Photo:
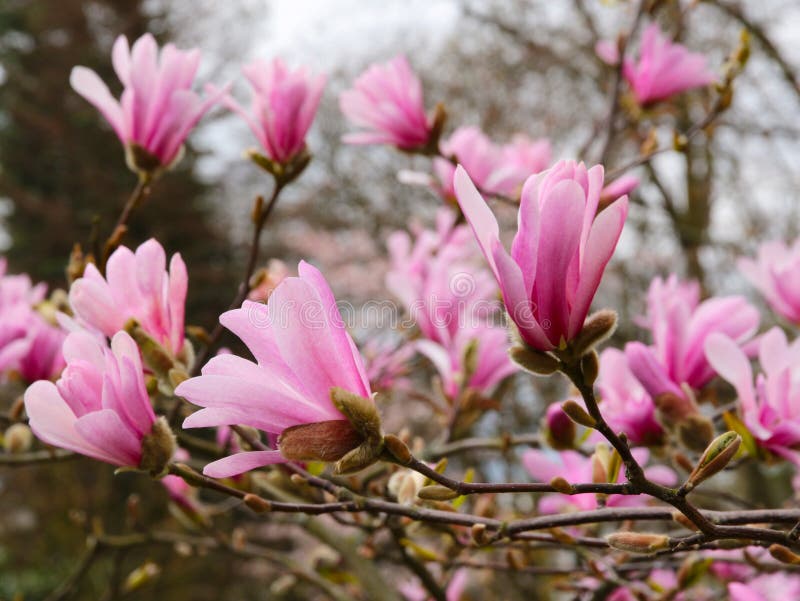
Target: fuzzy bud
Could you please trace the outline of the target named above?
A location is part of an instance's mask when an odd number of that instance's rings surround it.
[[[418,493],[425,483],[425,477],[417,472],[409,470],[400,470],[392,475],[389,480],[387,486],[388,490],[397,500],[401,505],[413,505],[417,498]]]
[[[575,423],[562,409],[560,405],[554,404],[549,406],[546,413],[547,439],[549,445],[556,450],[563,450],[573,448],[575,443],[576,430]]]
[[[245,504],[256,513],[263,513],[271,511],[271,505],[269,501],[255,494],[248,493],[242,498]]]
[[[585,354],[584,354],[581,360],[581,369],[583,376],[584,383],[588,386],[592,386],[599,375],[599,356],[595,350],[592,350]]]
[[[615,311],[607,309],[603,309],[594,313],[587,318],[582,329],[572,342],[572,347],[576,356],[581,357],[592,350],[596,346],[611,336],[617,328],[617,315]]]
[[[164,416],[160,416],[153,424],[151,431],[142,438],[142,454],[139,469],[147,472],[152,476],[158,478],[164,475],[168,472],[169,463],[177,447],[175,436]]]
[[[487,529],[486,524],[481,523],[477,523],[472,526],[471,531],[471,535],[473,540],[477,545],[481,546],[487,543],[489,539],[487,533]]]
[[[441,485],[430,485],[424,487],[419,490],[418,495],[419,498],[424,500],[441,501],[446,501],[454,499],[460,495],[451,489]]]
[[[641,533],[626,531],[621,531],[610,534],[606,538],[608,545],[616,550],[639,554],[651,554],[669,547],[669,537],[663,534],[645,533]]]
[[[12,454],[19,453],[23,453],[27,451],[31,448],[33,440],[33,435],[30,429],[26,424],[17,423],[10,426],[5,432],[3,436],[3,446],[5,451]]]
[[[385,436],[384,437],[384,448],[402,465],[406,465],[412,461],[412,455],[407,445],[397,436],[390,434]]]
[[[557,492],[564,494],[569,495],[573,494],[574,490],[572,485],[564,478],[560,476],[556,476],[550,480],[549,485]]]
[[[510,348],[508,352],[511,359],[518,365],[525,370],[536,375],[548,376],[558,371],[560,364],[559,360],[549,354],[521,345],[515,345]]]
[[[786,547],[778,544],[773,544],[768,549],[771,556],[782,563],[790,565],[800,565],[800,555],[796,554]]]
[[[732,431],[728,431],[714,439],[707,448],[703,454],[697,465],[682,488],[687,492],[691,490],[698,484],[714,475],[723,469],[736,454],[741,444],[742,440],[740,435]]]
[[[564,413],[568,415],[573,421],[588,428],[594,428],[597,422],[580,404],[573,400],[567,400],[561,407]]]

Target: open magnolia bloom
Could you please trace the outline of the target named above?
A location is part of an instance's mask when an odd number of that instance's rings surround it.
[[[597,214],[598,205],[603,184],[603,167],[598,165],[589,169],[572,161],[561,161],[549,170],[529,178],[523,188],[519,213],[519,226],[509,254],[500,242],[498,222],[465,170],[460,165],[455,174],[455,190],[458,201],[501,288],[506,308],[524,342],[535,350],[546,351],[562,348],[581,331],[604,270],[614,251],[627,215],[627,197],[622,197]]]
[[[200,119],[226,90],[222,90],[203,100],[191,88],[200,62],[200,51],[196,49],[183,51],[168,43],[160,52],[154,37],[148,33],[138,39],[130,49],[126,36],[118,36],[112,50],[112,60],[115,72],[125,88],[119,101],[112,96],[107,86],[94,71],[82,66],[73,67],[69,82],[74,90],[95,106],[110,124],[125,147],[129,165],[134,171],[151,173],[168,167],[179,159],[185,139]]]
[[[63,354],[67,364],[58,382],[37,381],[27,389],[24,399],[31,429],[44,442],[122,467],[138,468],[162,476],[174,450],[174,438],[164,418],[156,419],[145,385],[139,350],[132,338],[125,332],[115,334],[109,347],[88,332],[72,332],[64,342]]]
[[[138,247],[135,252],[123,246],[116,249],[108,259],[105,278],[93,264],[88,264],[82,278],[75,280],[70,289],[69,298],[76,320],[81,327],[101,333],[108,337],[125,328],[129,320],[134,319],[142,330],[157,343],[162,346],[174,357],[179,357],[184,347],[184,318],[188,279],[186,267],[180,255],[176,253],[171,258],[168,272],[165,251],[155,239],[150,239]]]
[[[256,363],[231,354],[215,356],[202,368],[202,375],[182,382],[175,393],[204,408],[185,419],[184,427],[205,427],[242,424],[278,435],[278,450],[239,453],[208,464],[203,473],[213,477],[232,476],[261,466],[293,460],[336,461],[340,472],[356,470],[375,460],[382,447],[380,424],[361,355],[346,330],[331,290],[321,273],[308,263],[300,262],[299,277],[285,278],[271,294],[266,305],[247,301],[241,308],[223,314],[219,321],[243,341],[255,358]]]

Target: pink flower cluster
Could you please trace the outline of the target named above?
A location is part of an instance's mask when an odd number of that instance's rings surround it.
[[[458,201],[501,288],[505,305],[523,340],[533,348],[548,351],[559,347],[573,339],[582,328],[605,267],[614,251],[627,215],[627,197],[620,198],[597,215],[598,205],[603,184],[603,167],[597,166],[589,168],[571,161],[561,161],[549,170],[529,178],[523,188],[519,213],[519,226],[509,254],[500,242],[498,222],[465,170],[459,166],[455,175],[455,188]]]
[[[800,239],[789,246],[779,241],[768,242],[760,246],[756,259],[742,258],[738,264],[741,271],[745,276],[760,292],[775,312],[793,324],[800,324]]]
[[[59,374],[64,365],[60,350],[66,334],[62,329],[49,323],[34,307],[45,299],[46,288],[44,284],[32,285],[30,278],[26,275],[10,275],[6,274],[7,262],[4,258],[0,260],[0,374],[7,375],[12,372],[16,373],[29,383],[39,379],[51,379]]]
[[[649,288],[647,300],[647,313],[642,323],[651,331],[653,343],[647,346],[639,342],[632,342],[626,345],[625,352],[631,370],[647,392],[653,398],[665,393],[669,393],[685,398],[684,384],[695,390],[703,388],[716,374],[703,351],[704,343],[709,336],[716,333],[725,334],[741,346],[748,342],[756,332],[760,320],[758,311],[741,296],[716,297],[700,302],[698,285],[693,282],[682,282],[673,274],[666,280],[655,278]]]
[[[551,164],[552,156],[550,143],[547,139],[532,140],[521,134],[514,137],[511,143],[501,146],[494,143],[478,127],[460,127],[454,131],[452,135],[441,143],[440,148],[443,155],[447,157],[454,157],[465,170],[479,189],[488,194],[518,195],[522,185],[528,177],[544,170]],[[449,159],[437,157],[433,162],[434,171],[438,180],[437,189],[445,199],[455,199],[453,180],[456,167]]]
[[[496,285],[491,275],[480,266],[478,250],[466,225],[455,226],[456,216],[451,210],[441,209],[437,216],[437,229],[419,231],[413,244],[407,232],[395,232],[388,240],[392,266],[386,277],[387,288],[404,304],[408,313],[418,326],[424,338],[416,343],[416,348],[431,360],[442,378],[445,393],[453,397],[465,386],[487,393],[499,382],[515,370],[507,355],[507,335],[504,328],[489,324],[489,319],[496,318],[499,307],[495,300]],[[472,345],[477,345],[474,368],[467,365],[467,355]]]

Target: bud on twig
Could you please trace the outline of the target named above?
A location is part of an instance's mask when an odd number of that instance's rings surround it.
[[[10,426],[5,432],[3,436],[3,446],[5,451],[12,454],[25,452],[30,449],[33,441],[33,435],[30,429],[26,424],[17,423]]]
[[[388,435],[384,436],[384,448],[402,465],[406,465],[411,462],[413,457],[407,445],[398,437],[389,433]]]
[[[617,550],[639,554],[651,554],[669,547],[669,537],[663,534],[643,533],[624,531],[610,534],[605,538],[609,546]]]
[[[736,454],[742,442],[741,436],[731,430],[715,438],[707,448],[686,482],[681,488],[682,494],[686,494],[695,488],[700,483],[722,470]]]
[[[786,547],[778,544],[773,544],[768,549],[771,556],[775,559],[785,564],[792,565],[800,565],[800,555],[796,554]]]
[[[564,478],[560,476],[556,476],[550,480],[549,484],[558,492],[563,494],[570,495],[574,493],[574,489],[572,485]]]
[[[572,347],[576,356],[581,357],[612,335],[616,328],[617,324],[617,315],[615,311],[607,309],[603,309],[594,313],[587,318],[582,329],[575,338],[572,343]]]
[[[263,513],[271,511],[271,505],[269,501],[255,494],[248,493],[243,498],[244,503],[251,509],[257,513]]]
[[[589,413],[574,400],[569,400],[562,404],[562,410],[574,421],[580,425],[590,428],[594,428],[597,422]]]
[[[560,365],[560,361],[554,357],[546,353],[521,345],[515,345],[510,348],[508,352],[510,357],[514,362],[525,370],[536,375],[548,376],[558,371]]]
[[[459,496],[458,492],[441,485],[430,485],[424,487],[419,490],[418,495],[419,498],[424,500],[443,501],[453,500]]]
[[[592,386],[599,375],[599,356],[595,350],[592,350],[585,354],[584,354],[581,360],[581,370],[584,382],[587,386]]]
[[[141,458],[139,468],[154,477],[159,478],[167,474],[169,469],[169,463],[177,447],[175,436],[164,416],[160,416],[153,424],[151,431],[142,438]]]
[[[471,530],[471,534],[472,538],[477,545],[481,546],[487,543],[489,539],[486,531],[487,529],[486,524],[481,523],[477,523],[472,526]]]

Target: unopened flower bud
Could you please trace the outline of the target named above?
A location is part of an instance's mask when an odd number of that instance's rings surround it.
[[[573,494],[574,490],[572,485],[564,478],[560,476],[556,476],[550,480],[549,484],[557,492],[568,495]]]
[[[567,400],[561,407],[564,413],[568,415],[573,421],[588,428],[594,428],[597,422],[580,404],[573,400]]]
[[[288,459],[298,461],[317,461],[332,462],[337,461],[350,451],[356,448],[362,443],[363,439],[360,435],[347,420],[330,420],[321,422],[293,426],[282,431],[278,439],[278,446],[282,455]]]
[[[384,448],[402,465],[406,465],[412,461],[412,455],[407,445],[398,437],[389,433],[388,435],[384,436]]]
[[[477,523],[472,526],[471,530],[471,534],[472,538],[477,545],[481,546],[487,543],[489,539],[487,533],[487,529],[486,524],[481,523]]]
[[[546,414],[547,438],[548,444],[556,450],[566,450],[574,447],[576,432],[575,422],[563,411],[560,405],[553,404],[548,407]]]
[[[248,493],[244,496],[243,500],[246,505],[256,513],[263,513],[271,511],[271,505],[269,501],[255,494]]]
[[[8,453],[22,453],[27,451],[31,448],[33,440],[33,435],[30,429],[26,424],[17,423],[10,426],[5,432],[3,436],[3,444],[4,450]]]
[[[515,345],[510,348],[508,352],[510,357],[514,362],[525,370],[533,374],[545,376],[553,374],[559,369],[560,363],[558,359],[546,353],[521,345]]]
[[[584,382],[587,386],[592,386],[599,375],[599,356],[595,350],[592,350],[585,354],[584,354],[581,360],[581,370]]]
[[[134,143],[128,143],[125,148],[125,153],[126,163],[130,170],[138,174],[141,179],[146,180],[150,179],[163,169],[164,167],[158,157],[150,153],[144,148],[138,144]],[[178,161],[183,153],[178,154]]]
[[[773,544],[768,549],[771,556],[775,559],[785,564],[792,565],[800,565],[800,555],[796,554],[786,547],[778,544]]]
[[[672,518],[673,520],[689,530],[694,531],[699,531],[699,528],[688,518],[684,514],[679,511],[674,511],[672,514]]]
[[[594,313],[587,318],[582,329],[572,342],[572,347],[576,356],[581,357],[613,334],[617,325],[617,315],[615,311],[607,309],[603,309]]]
[[[397,472],[391,476],[388,482],[387,487],[389,491],[397,500],[400,504],[407,505],[413,505],[416,501],[418,493],[425,483],[425,476],[416,472],[405,469]]]
[[[424,487],[419,490],[418,495],[419,498],[424,500],[443,501],[451,500],[456,498],[460,495],[456,491],[441,485],[430,485]]]
[[[694,470],[693,470],[683,488],[687,492],[691,490],[698,484],[714,475],[723,469],[736,454],[741,444],[742,440],[740,435],[732,431],[728,431],[714,439],[706,449]]]
[[[142,438],[142,454],[139,469],[147,472],[152,476],[157,478],[167,474],[169,463],[177,447],[175,436],[164,416],[160,416],[153,424],[151,431]]]
[[[175,365],[174,359],[167,350],[147,333],[138,323],[135,319],[131,319],[125,325],[125,330],[134,340],[140,349],[145,363],[159,378],[159,380],[167,378],[169,372]]]
[[[605,539],[611,548],[622,551],[639,554],[651,554],[669,547],[669,537],[663,534],[645,533],[641,533],[625,531],[609,534]]]

